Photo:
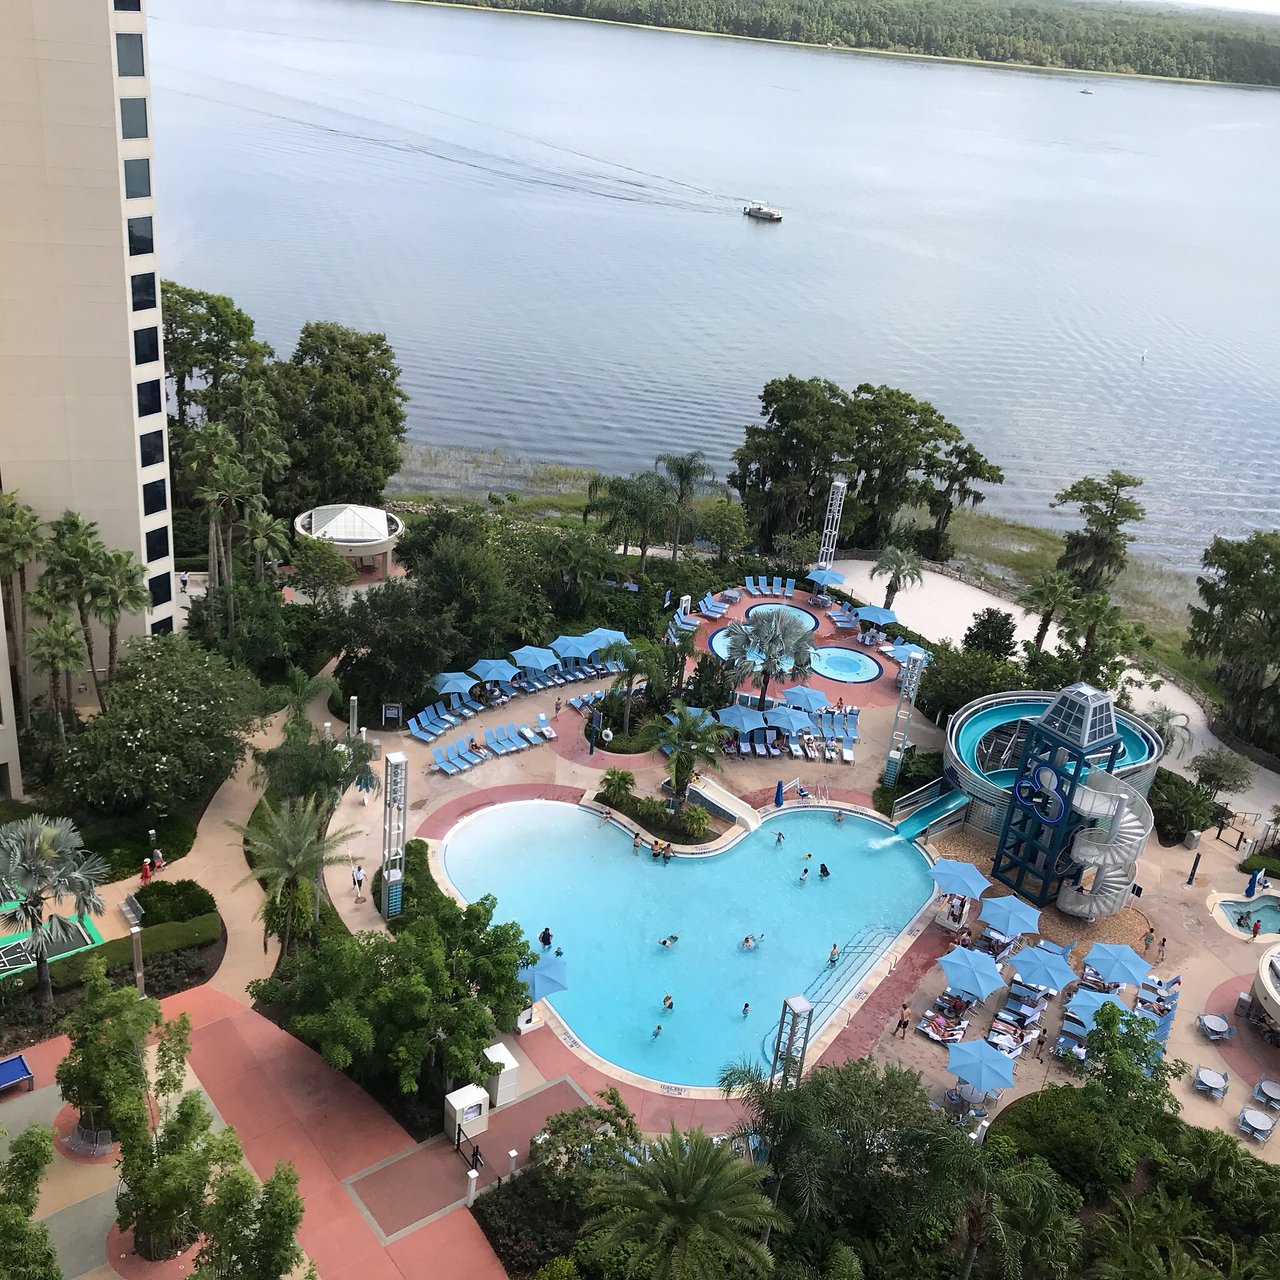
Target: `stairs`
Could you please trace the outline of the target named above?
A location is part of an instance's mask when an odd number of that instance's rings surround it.
[[[1077,786],[1072,803],[1073,810],[1097,824],[1078,832],[1071,846],[1072,860],[1084,871],[1080,885],[1064,885],[1057,898],[1057,907],[1066,913],[1090,920],[1112,915],[1127,904],[1137,877],[1137,864],[1153,828],[1153,815],[1145,799],[1122,779],[1095,769]]]

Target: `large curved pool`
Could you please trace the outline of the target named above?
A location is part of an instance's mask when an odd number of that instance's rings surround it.
[[[883,669],[880,663],[867,652],[852,647],[830,645],[812,647],[812,669],[814,673],[831,680],[844,683],[863,683],[873,681],[881,675]],[[711,633],[708,642],[710,650],[724,661],[729,657],[729,637],[727,628],[721,628]],[[758,662],[759,654],[748,649],[748,655]]]
[[[852,814],[837,826],[832,810],[782,811],[721,855],[654,862],[647,851],[636,857],[628,833],[575,806],[545,800],[497,805],[465,819],[444,840],[443,859],[448,878],[468,902],[490,892],[498,899],[498,919],[516,919],[531,940],[549,926],[567,962],[569,988],[549,1000],[574,1035],[601,1058],[641,1075],[680,1085],[714,1086],[722,1066],[744,1056],[767,1063],[783,998],[805,993],[816,1006],[815,1028],[827,1019],[934,892],[921,851],[882,822]],[[746,934],[764,935],[756,950],[741,949]],[[836,966],[827,964],[833,943],[841,949]],[[673,933],[680,940],[668,950],[658,942]],[[665,993],[673,996],[674,1010],[662,1008]],[[832,875],[818,878],[823,861]]]

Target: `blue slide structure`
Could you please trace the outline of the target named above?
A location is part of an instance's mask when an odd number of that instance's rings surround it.
[[[953,791],[925,803],[894,824],[898,833],[906,839],[914,841],[918,839],[940,820],[953,814],[970,803],[970,797],[962,791]]]

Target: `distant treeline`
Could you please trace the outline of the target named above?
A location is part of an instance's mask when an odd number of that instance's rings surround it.
[[[1280,86],[1280,22],[1263,17],[1051,2],[1001,3],[988,0],[461,0],[481,7],[515,9],[636,24],[810,43],[1069,69]]]

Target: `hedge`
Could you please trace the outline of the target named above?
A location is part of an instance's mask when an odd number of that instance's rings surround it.
[[[1263,853],[1250,855],[1238,864],[1238,870],[1243,873],[1251,875],[1254,871],[1262,871],[1268,876],[1275,876],[1280,879],[1280,847],[1274,847]]]
[[[138,890],[135,896],[144,913],[144,920],[151,926],[173,922],[186,922],[216,911],[216,903],[212,894],[196,881],[188,879],[174,880],[155,880]]]

